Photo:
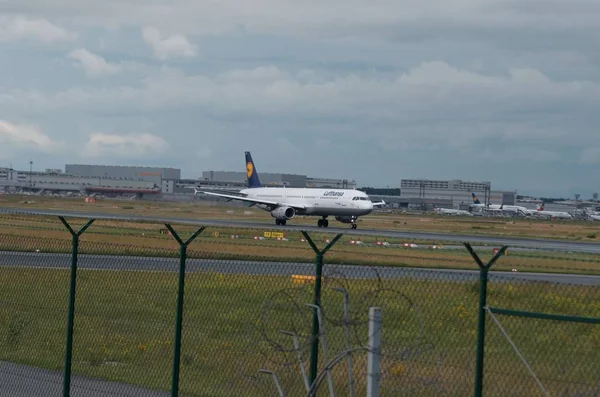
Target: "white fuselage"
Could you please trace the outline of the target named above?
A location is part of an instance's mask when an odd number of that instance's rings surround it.
[[[541,210],[537,210],[535,215],[554,218],[569,219],[573,219],[573,217],[570,213],[566,212],[551,211]]]
[[[447,215],[458,215],[473,216],[472,212],[462,210],[452,209],[439,208],[435,210],[440,214]]]
[[[372,212],[373,208],[373,204],[366,193],[357,190],[343,189],[294,188],[268,187],[259,187],[257,188],[250,188],[241,190],[240,193],[245,195],[246,197],[276,202],[282,205],[295,205],[301,207],[305,207],[305,210],[296,212],[300,215],[333,216],[359,216],[366,215]],[[267,206],[257,203],[257,207],[268,210]]]
[[[491,204],[488,206],[483,205],[485,204],[471,204],[471,207],[484,209],[496,211],[519,212],[527,213],[528,211],[532,211],[534,210],[530,210],[525,207],[521,206],[507,205],[495,204]]]

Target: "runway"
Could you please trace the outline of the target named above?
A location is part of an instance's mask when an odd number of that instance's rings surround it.
[[[23,208],[0,208],[0,213],[11,214],[56,216],[73,217],[77,218],[142,221],[161,223],[180,224],[202,226],[231,227],[277,230],[302,231],[337,234],[382,237],[424,240],[438,242],[450,242],[459,243],[468,242],[474,244],[506,245],[510,247],[520,247],[541,250],[580,253],[600,254],[600,244],[596,243],[575,242],[544,239],[537,239],[498,237],[491,236],[425,232],[364,229],[352,230],[348,228],[320,228],[316,226],[304,225],[297,225],[277,226],[271,223],[229,220],[179,218],[175,217],[160,217],[92,212],[81,212],[57,210],[38,210]]]
[[[37,397],[58,396],[62,395],[62,383],[63,377],[61,371],[55,371],[7,362],[0,361],[0,397]],[[114,397],[118,396],[129,397],[139,396],[150,397],[168,397],[170,393],[145,389],[122,383],[113,382],[81,376],[73,375],[71,379],[71,386],[70,397]]]
[[[478,282],[480,273],[476,270],[463,270],[370,266],[325,264],[323,276],[350,279],[399,279],[407,277],[422,279],[445,281]],[[271,275],[287,276],[296,275],[314,275],[314,263],[301,263],[200,259],[189,259],[186,263],[186,272],[216,272],[224,274]],[[179,258],[125,256],[87,255],[78,255],[78,268],[101,270],[178,272]],[[0,251],[0,267],[43,268],[69,269],[72,256],[66,254]],[[600,276],[546,273],[502,272],[490,271],[490,282],[529,281],[579,285],[600,286]]]

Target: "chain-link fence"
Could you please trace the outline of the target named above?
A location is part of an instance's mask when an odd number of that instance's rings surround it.
[[[557,282],[518,280],[499,275],[492,275],[490,280],[486,318],[486,338],[484,386],[485,396],[525,395],[530,396],[600,396],[600,288],[596,285],[574,284],[574,280],[568,279]]]
[[[486,395],[597,395],[600,378],[600,327],[592,321],[600,316],[600,286],[534,281],[490,274],[483,311],[485,329],[478,324],[483,279],[480,272],[371,265],[373,255],[357,253],[352,265],[328,263],[327,258],[336,248],[334,236],[304,234],[301,240],[283,246],[279,239],[255,241],[247,231],[216,232],[189,226],[169,226],[136,222],[97,221],[78,237],[77,233],[86,221],[71,226],[75,237],[53,218],[25,217],[10,219],[15,226],[0,235],[0,395],[21,396],[72,395],[97,396],[305,396],[309,395],[364,396],[376,388],[381,395],[413,396],[470,395],[477,386],[477,374],[482,370],[481,382]],[[515,316],[503,310],[570,315],[570,320],[591,320],[580,323]],[[479,363],[478,330],[485,331],[484,356]],[[379,308],[381,323],[369,315],[372,308]],[[246,232],[247,242],[238,238]],[[329,244],[330,252],[320,251]]]

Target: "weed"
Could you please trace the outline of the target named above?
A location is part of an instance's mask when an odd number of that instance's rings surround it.
[[[32,321],[27,317],[25,313],[16,312],[18,313],[14,313],[8,325],[8,330],[6,337],[6,341],[9,345],[13,345],[17,344],[23,332]]]

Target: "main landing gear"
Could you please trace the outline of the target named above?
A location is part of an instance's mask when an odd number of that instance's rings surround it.
[[[358,217],[354,216],[351,216],[350,219],[351,228],[352,230],[357,229],[358,225],[357,226]]]
[[[286,220],[284,219],[277,219],[276,217],[275,221],[276,225],[278,225],[285,226],[286,224]]]
[[[328,219],[327,221],[326,217],[321,218],[323,219],[319,219],[317,223],[318,227],[328,227]]]

